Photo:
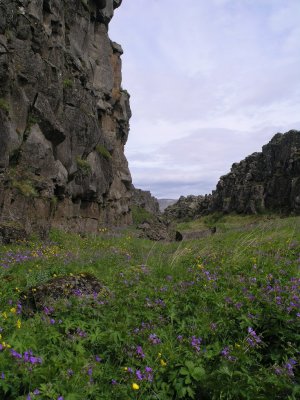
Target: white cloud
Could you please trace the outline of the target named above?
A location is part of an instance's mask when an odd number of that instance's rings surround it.
[[[166,192],[175,194],[202,193],[214,187],[219,176],[227,172],[230,165],[254,151],[258,151],[277,131],[286,131],[293,128],[300,129],[300,83],[298,76],[300,57],[300,30],[298,20],[300,13],[300,4],[298,0],[243,0],[214,0],[210,1],[188,0],[184,2],[177,0],[137,0],[124,1],[112,22],[110,34],[113,40],[120,41],[125,51],[123,58],[123,85],[131,94],[131,103],[133,114],[129,139],[126,150],[135,185],[148,189],[158,196],[168,197]]]

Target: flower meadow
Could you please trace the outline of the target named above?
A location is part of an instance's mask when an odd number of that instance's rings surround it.
[[[137,238],[133,229],[115,232],[103,229],[97,236],[82,236],[53,230],[45,243],[36,239],[0,248],[0,400],[32,399],[74,400],[101,399],[140,400],[205,399],[271,399],[300,399],[300,217],[280,218],[226,216],[217,221],[217,234],[201,239],[177,243],[157,243]],[[37,297],[48,282],[60,282],[61,286],[54,295],[45,292],[44,303]],[[91,285],[88,292],[80,285],[70,286],[68,276],[77,282],[86,278],[98,280],[102,285]],[[33,299],[31,313],[26,308],[26,297]]]

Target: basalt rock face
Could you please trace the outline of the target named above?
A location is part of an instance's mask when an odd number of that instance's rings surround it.
[[[216,211],[227,213],[234,212],[248,214],[268,211],[287,214],[291,213],[300,214],[300,131],[293,130],[283,134],[279,133],[275,135],[269,143],[262,148],[262,152],[254,153],[238,163],[233,164],[230,173],[221,177],[212,195],[204,196],[195,196],[181,197],[176,204],[167,208],[164,213],[170,218],[177,219],[186,218],[190,219]]]
[[[160,214],[159,205],[159,203],[157,199],[153,196],[152,196],[150,191],[146,191],[132,187],[132,204],[138,207],[143,208],[149,212],[155,215],[156,215]]]
[[[300,213],[300,132],[294,130],[283,134],[277,133],[269,143],[262,148],[262,152],[252,154],[244,160],[239,163],[233,164],[230,173],[220,178],[216,190],[213,194],[213,199],[212,206],[213,210],[225,212],[254,213],[269,211],[284,213]]]
[[[131,178],[124,152],[124,146],[127,140],[131,113],[128,93],[121,88],[121,46],[111,41],[108,36],[108,24],[113,15],[114,9],[121,4],[121,0],[7,0],[0,2],[0,223],[20,224],[28,231],[46,231],[50,225],[76,231],[95,232],[100,226],[108,224],[121,225],[131,222],[130,204],[131,190]]]
[[[172,220],[174,219],[181,220],[187,220],[196,218],[209,213],[211,202],[211,195],[199,196],[190,195],[186,197],[181,196],[178,201],[174,204],[166,208],[163,215]]]

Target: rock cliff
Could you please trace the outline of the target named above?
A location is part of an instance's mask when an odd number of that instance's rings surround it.
[[[262,148],[262,152],[254,153],[238,163],[233,164],[230,172],[220,178],[215,191],[210,196],[193,196],[183,197],[174,205],[166,209],[165,213],[170,217],[182,219],[187,217],[192,218],[215,211],[245,213],[258,213],[268,211],[282,213],[291,213],[300,214],[300,131],[292,130],[284,134],[279,133],[275,135],[269,143]]]
[[[27,231],[45,231],[50,225],[80,232],[94,232],[106,224],[122,225],[130,222],[131,178],[124,152],[124,146],[127,140],[131,113],[128,94],[121,86],[121,46],[111,41],[108,35],[108,23],[122,0],[0,0],[0,221],[2,225],[22,226]]]
[[[153,196],[152,196],[150,191],[146,191],[139,189],[138,189],[133,186],[132,187],[132,205],[142,208],[153,214],[157,215],[160,213],[158,200]]]

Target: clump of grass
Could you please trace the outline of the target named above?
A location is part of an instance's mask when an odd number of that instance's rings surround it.
[[[17,189],[23,196],[28,197],[38,197],[38,194],[32,182],[32,181],[26,179],[24,180],[13,180],[12,183],[12,187]]]
[[[87,174],[91,171],[91,167],[87,160],[83,159],[79,156],[76,159],[77,166],[81,172],[85,173],[83,174]]]
[[[6,113],[8,114],[10,109],[8,102],[5,99],[1,98],[0,99],[0,109],[1,109]]]
[[[96,148],[97,153],[102,156],[107,160],[109,160],[113,157],[112,156],[106,147],[102,145],[97,145]]]
[[[66,88],[72,88],[73,86],[73,81],[70,79],[64,79],[63,82],[63,87]]]

